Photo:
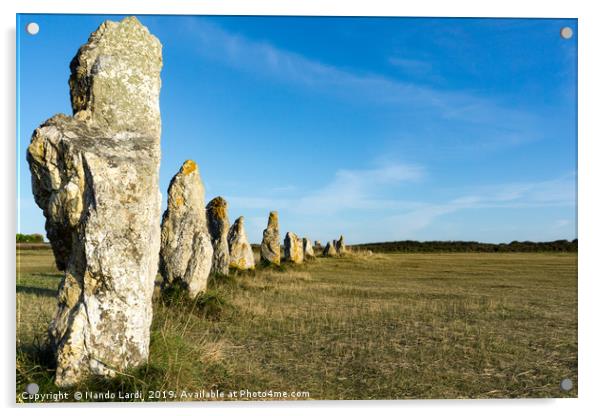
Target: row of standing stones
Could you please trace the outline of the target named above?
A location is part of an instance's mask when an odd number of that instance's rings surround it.
[[[73,116],[58,114],[47,120],[34,131],[27,153],[35,202],[43,211],[47,236],[51,243],[57,267],[65,273],[57,292],[58,308],[49,328],[49,339],[56,358],[55,384],[62,387],[74,385],[89,375],[112,377],[127,368],[141,365],[148,360],[152,313],[152,299],[157,271],[162,275],[164,286],[183,281],[192,297],[204,291],[211,273],[226,274],[231,267],[242,270],[254,267],[253,253],[244,229],[244,218],[238,218],[230,228],[226,201],[219,196],[204,206],[205,193],[196,163],[187,160],[171,181],[168,191],[168,206],[161,219],[161,198],[159,183],[161,120],[159,107],[162,61],[162,44],[134,17],[128,17],[119,22],[106,21],[94,32],[72,60],[69,84]],[[279,264],[281,255],[277,212],[271,212],[261,246],[261,262]],[[287,233],[284,242],[285,259],[297,263],[312,256],[314,248],[307,239],[300,240],[294,233]],[[345,252],[343,238],[326,245],[323,255],[330,256]]]
[[[230,227],[229,222],[227,201],[219,196],[213,199],[205,206],[205,189],[196,163],[188,159],[172,179],[168,189],[168,200],[167,209],[163,215],[161,230],[161,242],[159,270],[163,278],[163,288],[177,284],[185,286],[191,299],[206,289],[209,274],[227,275],[231,269],[243,271],[256,268],[252,247],[248,240],[244,226],[244,217],[239,217]],[[281,248],[278,215],[276,211],[272,211],[269,215],[267,227],[264,231],[260,251],[261,262],[265,265],[279,265],[281,261]],[[308,238],[300,239],[295,233],[287,232],[284,241],[284,260],[297,264],[315,257],[314,248]],[[339,255],[347,251],[342,235],[339,240],[335,240],[324,248],[323,256],[331,256]],[[316,240],[316,246],[320,248],[320,243]]]
[[[278,220],[278,215],[276,211],[272,211],[269,215],[267,228],[263,232],[263,238],[261,246],[261,260],[266,264],[272,264],[279,265],[281,260],[280,245],[280,236]],[[309,238],[299,238],[295,233],[287,232],[284,239],[284,260],[297,264],[301,263],[306,259],[312,259],[316,257],[314,249],[318,250],[322,248],[321,244],[317,239],[313,246]],[[332,257],[346,253],[347,249],[344,243],[344,238],[341,234],[339,240],[333,240],[332,244],[329,242],[323,250],[322,255],[326,257]]]

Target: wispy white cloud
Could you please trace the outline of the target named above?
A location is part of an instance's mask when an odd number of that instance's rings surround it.
[[[575,174],[569,174],[543,181],[506,183],[445,191],[457,194],[444,201],[430,201],[390,197],[396,187],[427,179],[425,168],[414,165],[396,164],[361,170],[340,170],[335,173],[332,180],[318,189],[289,198],[266,196],[240,197],[228,197],[231,204],[239,209],[279,210],[286,214],[282,218],[290,217],[295,218],[295,223],[311,234],[316,235],[321,232],[345,229],[352,239],[379,241],[388,239],[415,238],[435,223],[438,219],[457,212],[474,210],[563,207],[575,207]],[[571,222],[555,221],[549,226],[570,231]],[[342,221],[340,217],[354,213],[359,214],[362,219],[354,222]],[[257,217],[257,224],[264,224],[265,218]],[[389,195],[382,199],[381,194]]]
[[[370,169],[340,169],[336,171],[332,180],[321,187],[307,192],[298,192],[297,197],[259,196],[242,197],[238,196],[230,196],[229,199],[232,203],[242,207],[253,209],[287,209],[298,214],[319,211],[320,215],[334,214],[346,210],[354,210],[404,208],[416,206],[413,202],[379,199],[377,195],[378,191],[398,186],[404,183],[420,181],[425,177],[426,173],[422,166],[410,164],[392,163],[387,163]]]
[[[541,205],[549,206],[572,205],[576,205],[576,177],[574,173],[568,173],[552,179],[542,181],[520,182],[514,182],[473,188],[480,195],[486,195],[478,202],[482,204],[487,203],[510,206],[537,206]]]
[[[274,197],[269,195],[248,197],[230,196],[233,201],[246,208],[287,209],[302,211],[312,211],[319,207],[321,213],[334,213],[344,210],[392,210],[415,209],[422,212],[428,217],[438,216],[461,209],[474,208],[508,208],[550,206],[574,206],[576,202],[576,180],[574,172],[549,180],[525,182],[513,182],[447,190],[459,194],[445,202],[436,204],[406,199],[379,198],[380,193],[390,194],[393,188],[402,184],[413,183],[425,180],[427,176],[426,169],[421,165],[396,163],[398,164],[386,164],[370,169],[338,169],[331,180],[319,188],[306,192],[298,191],[296,197]]]
[[[250,39],[202,19],[189,19],[186,30],[199,41],[197,52],[207,59],[216,61],[252,76],[373,106],[387,106],[403,115],[413,112],[427,115],[434,121],[453,121],[457,129],[449,133],[454,139],[440,145],[475,149],[481,151],[519,145],[542,137],[538,116],[472,91],[453,91],[401,80],[374,73],[359,72],[321,62],[275,46],[269,42]],[[428,174],[423,166],[383,161],[375,167],[364,169],[341,169],[334,171],[331,179],[316,189],[304,191],[302,187],[270,190],[264,193],[247,196],[226,196],[232,206],[244,209],[285,211],[309,232],[316,233],[343,227],[365,240],[367,228],[379,229],[381,238],[400,238],[428,228],[439,218],[461,211],[492,208],[575,206],[575,175],[567,175],[545,181],[504,183],[487,186],[444,191],[450,198],[437,201],[395,197],[398,187],[425,180]],[[425,71],[432,69],[428,63],[393,57],[390,63],[408,71]],[[343,222],[340,217],[355,212],[366,218],[378,218],[380,223],[376,225],[369,221]],[[265,218],[259,216],[251,218],[250,223],[265,224]]]
[[[377,208],[381,209],[393,201],[381,200],[374,195],[384,187],[394,187],[406,182],[415,182],[421,180],[425,175],[425,170],[421,165],[399,164],[387,164],[373,169],[355,170],[342,169],[337,171],[332,181],[325,186],[299,199],[295,209],[302,212],[320,207],[323,213],[330,214],[345,210],[372,209]],[[394,201],[397,206],[400,201]]]
[[[576,206],[575,183],[575,174],[567,174],[554,179],[536,182],[518,182],[485,186],[473,189],[470,195],[460,196],[441,203],[425,203],[418,208],[401,213],[388,216],[385,221],[390,230],[407,235],[423,229],[429,226],[439,217],[463,210],[488,209],[540,208],[558,206],[572,207]],[[555,226],[568,226],[570,222],[554,222]]]
[[[335,95],[365,103],[369,102],[374,104],[396,106],[405,112],[417,111],[427,109],[443,120],[455,120],[487,127],[487,134],[474,138],[477,142],[482,139],[506,145],[515,145],[525,141],[533,140],[538,134],[534,127],[537,116],[498,103],[491,99],[468,91],[450,91],[388,77],[375,73],[359,73],[315,60],[294,52],[279,48],[265,41],[254,40],[226,30],[208,20],[188,19],[187,24],[188,32],[198,40],[198,53],[207,58],[221,62],[236,69],[275,81],[316,89],[318,93]],[[408,59],[392,58],[391,62],[414,70],[425,69],[430,65],[426,62]]]

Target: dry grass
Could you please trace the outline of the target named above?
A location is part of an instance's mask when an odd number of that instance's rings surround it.
[[[110,381],[90,380],[75,388],[133,390],[242,390],[309,391],[311,399],[473,398],[506,397],[576,397],[578,388],[566,393],[559,390],[560,379],[568,377],[577,385],[577,256],[573,254],[383,254],[357,253],[339,258],[320,258],[302,265],[260,270],[210,281],[210,293],[217,301],[217,314],[207,315],[193,303],[163,298],[156,300],[149,365],[131,371],[129,376]],[[54,310],[54,294],[61,275],[53,269],[51,252],[22,250],[21,273],[17,281],[18,312],[17,335],[17,392],[32,381],[51,391],[52,370],[43,349],[36,348],[36,338],[41,339]]]

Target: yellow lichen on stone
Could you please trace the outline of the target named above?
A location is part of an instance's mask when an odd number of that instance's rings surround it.
[[[227,202],[221,197],[215,197],[209,204],[208,209],[213,213],[214,217],[223,220],[227,218]]]
[[[239,270],[254,270],[254,264],[249,264],[247,260],[243,257],[240,258],[234,261],[231,261],[229,265],[230,267]]]
[[[217,217],[221,219],[225,219],[226,215],[226,207],[223,205],[219,206],[216,206],[215,209],[215,213]]]
[[[176,207],[179,207],[183,205],[184,203],[184,198],[180,196],[177,196],[175,200],[175,203]]]
[[[76,305],[79,300],[81,293],[81,287],[73,275],[69,273],[66,273],[65,280],[59,293],[59,301],[64,303],[67,307],[71,308]]]
[[[268,227],[273,226],[273,227],[277,227],[278,225],[278,215],[277,211],[271,211],[269,214],[268,223]]]
[[[42,140],[35,140],[34,138],[28,148],[29,153],[30,153],[35,157],[38,159],[42,159],[44,152],[44,141]]]
[[[187,175],[194,172],[198,169],[197,165],[194,161],[190,160],[186,160],[182,166],[182,174]]]

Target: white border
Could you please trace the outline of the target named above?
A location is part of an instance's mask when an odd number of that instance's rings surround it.
[[[558,1],[530,2],[523,0],[487,1],[455,0],[427,0],[400,2],[377,0],[323,0],[319,1],[247,0],[196,1],[192,0],[145,1],[103,0],[89,3],[70,0],[24,0],[12,2],[5,0],[0,3],[3,41],[0,69],[3,95],[1,101],[2,155],[3,200],[0,204],[3,234],[1,255],[4,268],[2,313],[5,335],[1,344],[3,364],[0,392],[5,406],[14,412],[14,378],[15,318],[14,281],[15,259],[14,236],[16,227],[15,106],[15,13],[181,14],[302,15],[388,16],[547,17],[579,17],[579,293],[579,399],[535,400],[421,401],[380,402],[254,403],[232,403],[181,405],[170,411],[253,414],[305,414],[309,412],[323,414],[341,410],[350,414],[363,414],[375,407],[379,413],[397,414],[401,412],[435,414],[471,414],[506,415],[510,412],[555,414],[592,413],[599,405],[601,337],[600,332],[602,277],[597,261],[601,254],[598,245],[602,237],[599,215],[602,211],[600,200],[602,182],[600,153],[602,106],[600,42],[602,38],[602,22],[594,1]],[[84,409],[80,406],[29,407],[18,411],[39,411],[51,414],[80,414]],[[108,404],[85,409],[86,413],[103,414],[120,405]],[[144,406],[144,413],[163,414],[167,409],[160,405]],[[131,406],[133,411],[142,411],[140,406]]]

